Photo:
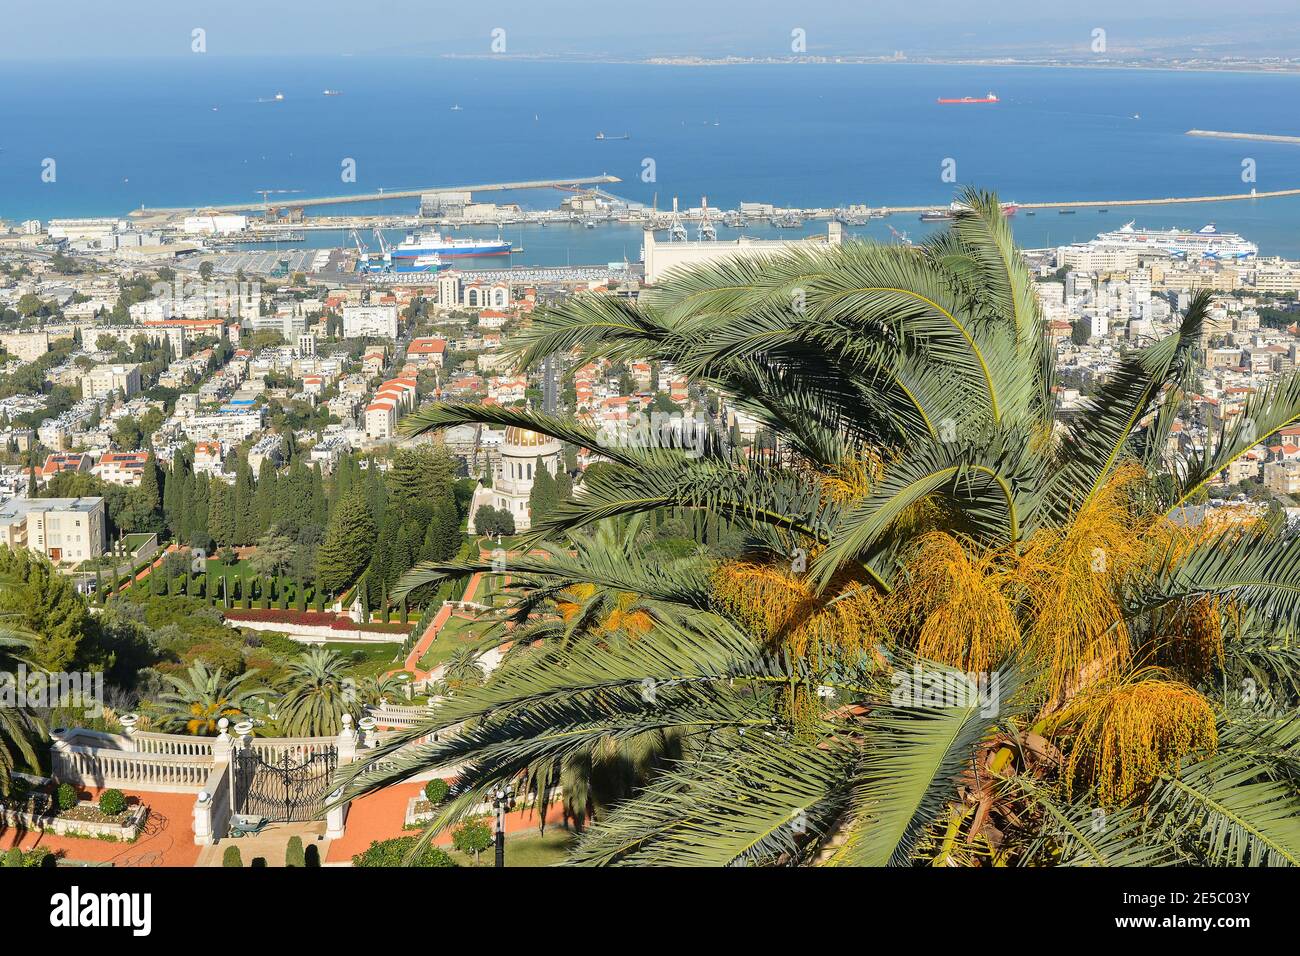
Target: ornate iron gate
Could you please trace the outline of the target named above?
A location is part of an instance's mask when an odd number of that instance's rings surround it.
[[[232,754],[233,812],[264,817],[275,822],[304,822],[323,818],[326,799],[331,789],[331,781],[337,765],[337,750],[333,748],[309,754],[297,753],[287,749],[274,758],[266,759],[251,747],[246,747]]]

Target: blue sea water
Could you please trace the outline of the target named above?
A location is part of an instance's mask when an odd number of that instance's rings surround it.
[[[1127,199],[1262,191],[1300,186],[1300,146],[1187,137],[1189,127],[1300,135],[1300,76],[1152,71],[908,65],[861,65],[689,67],[402,58],[242,59],[197,55],[175,59],[0,64],[0,215],[8,219],[123,214],[138,206],[183,206],[254,200],[261,189],[286,190],[280,198],[611,173],[625,180],[611,191],[646,202],[733,206],[743,200],[799,205],[947,203],[958,187],[940,178],[945,159],[955,160],[958,183],[996,189],[1005,200]],[[1216,224],[1257,240],[1263,253],[1300,257],[1299,199],[1056,213],[1016,218],[1017,237],[1028,246],[1083,240],[1135,217],[1143,228]],[[506,230],[528,250],[515,261],[551,264],[637,258],[641,237],[635,228]],[[941,106],[935,98],[990,92],[1002,100],[993,106]],[[560,193],[496,194],[536,207],[555,206]],[[889,223],[917,238],[931,228],[901,215]],[[356,160],[356,184],[340,181],[343,160]],[[57,181],[40,181],[45,158],[57,161]],[[1256,182],[1242,183],[1242,159],[1255,160]],[[886,225],[873,222],[863,233],[887,239]],[[655,181],[642,181],[645,159],[654,160]],[[632,138],[597,142],[597,130]]]

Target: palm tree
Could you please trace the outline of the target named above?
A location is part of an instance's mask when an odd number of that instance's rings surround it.
[[[555,542],[551,557],[511,559],[516,627],[548,627],[546,598],[558,592],[638,596],[654,623],[633,639],[544,643],[440,704],[419,732],[391,741],[351,774],[354,794],[433,768],[462,766],[455,795],[433,824],[442,828],[472,813],[492,787],[608,741],[673,731],[683,754],[587,831],[571,859],[586,864],[1290,864],[1300,862],[1299,699],[1300,538],[1273,522],[1248,515],[1213,521],[1194,507],[1211,481],[1242,453],[1300,419],[1300,375],[1256,391],[1233,423],[1212,431],[1203,449],[1183,458],[1169,436],[1196,385],[1209,295],[1196,296],[1170,336],[1123,356],[1105,384],[1064,424],[1055,421],[1054,356],[1033,283],[995,196],[969,191],[949,230],[917,248],[856,243],[682,270],[637,300],[582,294],[537,319],[518,345],[524,366],[553,354],[663,362],[761,424],[759,448],[733,449],[719,420],[698,447],[629,447],[558,417],[496,407],[433,405],[406,421],[413,434],[472,422],[521,427],[591,450],[608,460],[523,540]],[[740,560],[700,554],[671,564],[614,551],[578,561],[571,535],[608,518],[680,508],[730,522],[749,536]],[[423,564],[403,578],[407,588],[491,565]],[[419,734],[456,729],[423,748],[407,747]]]
[[[18,706],[15,700],[0,707],[0,797],[9,796],[12,785],[12,773],[22,765],[34,768],[39,764],[34,743],[43,735],[44,729],[41,722],[29,706]],[[33,672],[41,669],[26,657],[36,636],[12,624],[13,614],[1,614],[0,619],[0,679],[12,679],[17,690],[17,673],[20,666]],[[0,587],[7,586],[0,581]]]
[[[395,701],[406,696],[406,683],[395,674],[388,675],[375,675],[362,679],[357,688],[358,699],[361,704],[369,706],[379,706],[384,700]]]
[[[457,692],[467,687],[479,686],[483,681],[485,674],[483,666],[479,660],[480,654],[471,646],[455,650],[449,657],[444,666],[442,682],[449,693]]]
[[[234,722],[247,717],[255,688],[246,685],[257,671],[250,671],[227,679],[223,669],[210,670],[203,661],[194,661],[184,676],[161,675],[173,688],[159,696],[152,709],[159,724],[165,731],[183,731],[192,735],[207,735],[216,733],[219,721],[224,718]]]
[[[278,688],[282,696],[277,708],[276,723],[281,732],[287,736],[315,737],[338,735],[342,726],[342,715],[356,708],[356,692],[347,673],[347,663],[340,655],[322,648],[313,648],[293,661]]]

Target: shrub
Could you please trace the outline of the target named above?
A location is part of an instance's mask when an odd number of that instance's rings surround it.
[[[305,848],[304,859],[304,866],[308,868],[319,868],[321,865],[319,849],[315,844],[310,844]]]
[[[418,838],[412,836],[372,842],[371,846],[363,853],[354,856],[352,862],[355,867],[456,867],[456,863],[445,851],[431,845],[425,845],[410,863],[406,862],[406,857],[416,845]]]
[[[222,859],[222,864],[223,868],[243,868],[242,857],[238,846],[230,845],[225,849]]]
[[[291,837],[286,848],[285,861],[285,866],[293,868],[304,868],[306,864],[305,857],[305,853],[301,837],[296,835]]]
[[[254,857],[250,864],[250,868],[266,868],[268,864],[264,857]]]
[[[15,777],[10,780],[10,786],[9,793],[5,800],[14,805],[22,805],[26,803],[31,793],[32,788],[30,782],[24,778],[20,777]]]
[[[15,847],[6,851],[3,857],[3,861],[0,865],[6,868],[19,868],[23,866],[23,856],[22,851]]]
[[[56,797],[59,811],[64,812],[72,809],[78,804],[79,796],[78,789],[73,785],[69,783],[63,783],[58,786]]]
[[[432,804],[436,805],[442,803],[446,798],[450,790],[449,786],[445,780],[436,778],[427,782],[424,791],[426,799]]]
[[[27,867],[51,868],[57,866],[58,857],[54,851],[46,847],[37,847],[24,854],[23,865]]]
[[[99,799],[99,807],[101,812],[107,816],[114,817],[124,813],[127,807],[127,800],[120,789],[108,789],[102,793]]]
[[[493,835],[483,817],[467,821],[453,831],[453,847],[463,853],[472,853],[477,864],[480,853],[493,845]]]

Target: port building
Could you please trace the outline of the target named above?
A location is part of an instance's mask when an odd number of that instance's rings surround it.
[[[652,229],[645,229],[643,240],[643,257],[646,284],[653,285],[675,269],[695,267],[702,264],[738,258],[759,258],[777,255],[799,248],[806,248],[812,243],[838,246],[843,242],[842,224],[834,221],[829,223],[826,236],[794,239],[761,240],[742,237],[732,241],[706,240],[659,241]]]

